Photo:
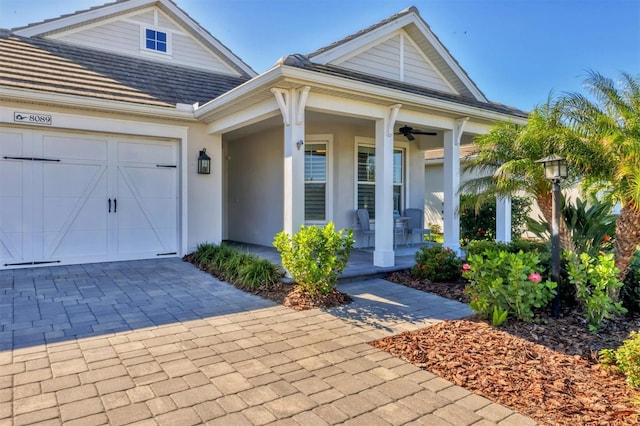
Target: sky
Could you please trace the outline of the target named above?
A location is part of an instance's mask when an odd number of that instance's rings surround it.
[[[491,100],[529,111],[536,105],[545,103],[549,96],[570,92],[588,93],[582,85],[589,69],[615,79],[623,72],[640,75],[640,0],[173,0],[176,4],[260,74],[273,66],[281,57],[296,53],[310,53],[380,21],[412,5],[417,7],[422,18],[485,95]],[[106,0],[0,0],[0,28],[13,28],[106,3]]]

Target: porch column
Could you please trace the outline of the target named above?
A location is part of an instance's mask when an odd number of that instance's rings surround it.
[[[512,238],[511,231],[512,224],[511,217],[511,197],[498,197],[496,200],[496,241],[506,243],[510,243]]]
[[[284,132],[284,203],[283,207],[284,219],[283,228],[286,233],[292,235],[298,232],[304,223],[304,163],[305,107],[306,101],[310,87],[306,86],[300,89],[271,89],[274,95],[283,116]]]
[[[383,119],[376,120],[375,135],[375,145],[376,149],[375,160],[375,247],[373,261],[374,266],[386,267],[395,266],[395,260],[393,242],[394,232],[393,201],[393,128],[400,105],[393,105]]]
[[[212,199],[212,210],[210,210],[210,215],[213,219],[211,233],[212,236],[211,241],[216,244],[221,244],[223,237],[223,183],[222,178],[223,174],[222,145],[222,134],[217,133],[209,135],[210,143],[207,147],[207,152],[211,159],[211,191],[207,193]]]
[[[451,249],[460,255],[460,229],[459,206],[460,162],[460,142],[464,127],[468,117],[455,120],[454,130],[448,130],[444,132],[444,236],[444,246]]]

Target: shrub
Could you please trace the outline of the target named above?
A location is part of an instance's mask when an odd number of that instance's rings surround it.
[[[265,259],[254,259],[253,261],[241,267],[238,273],[238,283],[244,288],[253,290],[263,286],[268,286],[276,283],[282,278],[282,271],[278,266]]]
[[[222,265],[222,274],[227,281],[234,282],[238,279],[240,271],[242,268],[258,260],[257,256],[250,254],[241,252],[237,250],[233,250],[233,253],[226,257]]]
[[[576,287],[576,296],[584,308],[589,328],[593,332],[597,332],[600,328],[604,319],[626,312],[621,302],[614,302],[612,297],[623,284],[617,280],[618,269],[616,268],[613,254],[600,254],[596,257],[592,257],[587,253],[581,253],[579,256],[570,252],[565,255],[569,258],[567,264],[569,281]]]
[[[210,256],[208,266],[211,270],[216,271],[222,276],[224,276],[225,266],[226,262],[237,252],[233,247],[223,244],[222,244],[215,247]]]
[[[623,286],[621,290],[620,295],[624,307],[630,312],[636,313],[640,312],[640,251],[636,251],[624,279]]]
[[[640,332],[632,331],[629,338],[625,340],[621,346],[615,350],[605,349],[600,352],[601,362],[606,365],[614,364],[617,370],[626,376],[626,381],[628,385],[636,389],[640,389]]]
[[[476,254],[469,256],[468,262],[463,265],[463,277],[470,281],[464,291],[471,296],[470,305],[473,311],[487,319],[495,312],[505,311],[524,321],[531,321],[534,316],[533,308],[544,308],[555,295],[556,282],[547,281],[543,282],[539,267],[539,256],[534,252],[526,252],[510,253],[506,251],[490,250],[480,255]]]
[[[416,265],[412,268],[412,272],[416,277],[425,278],[433,282],[456,282],[460,277],[460,269],[462,264],[462,260],[451,249],[435,246],[433,247],[422,247],[415,255]]]
[[[216,251],[218,246],[210,243],[203,243],[198,245],[196,249],[193,253],[191,257],[193,262],[198,265],[204,264],[210,261],[212,257],[214,252]]]
[[[469,242],[477,240],[495,240],[496,224],[496,202],[495,197],[484,199],[476,195],[468,194],[463,194],[460,198],[460,237],[463,245],[469,244]],[[511,211],[512,231],[514,235],[521,235],[525,228],[527,218],[531,209],[529,200],[522,197],[512,197],[511,202]]]
[[[299,232],[291,237],[283,231],[275,236],[273,245],[280,253],[283,265],[297,284],[311,295],[328,294],[335,288],[340,274],[346,266],[354,243],[352,230],[348,229],[335,232],[334,223],[330,222],[322,228],[315,226],[302,226]]]

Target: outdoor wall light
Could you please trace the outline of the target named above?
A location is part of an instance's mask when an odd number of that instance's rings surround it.
[[[296,142],[296,146],[299,151],[300,149],[304,143],[304,141],[302,140],[300,140]]]
[[[198,164],[198,169],[197,167],[198,174],[210,174],[211,169],[210,166],[211,162],[211,158],[206,154],[206,150],[204,147],[203,150],[199,151]]]

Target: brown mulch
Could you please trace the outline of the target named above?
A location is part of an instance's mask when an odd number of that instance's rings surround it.
[[[608,322],[599,334],[590,333],[578,309],[564,311],[560,318],[550,318],[541,312],[536,324],[510,320],[498,329],[475,317],[469,319],[443,322],[431,327],[386,338],[370,343],[376,347],[391,353],[486,398],[515,410],[545,425],[623,425],[640,423],[637,393],[626,386],[624,377],[598,364],[597,353],[601,348],[617,348],[631,331],[640,329],[640,317],[630,317]],[[464,283],[433,283],[414,279],[410,273],[393,273],[387,279],[414,288],[435,293],[454,300],[463,300]]]
[[[257,295],[288,307],[295,310],[304,310],[318,308],[327,308],[345,305],[351,303],[352,300],[350,296],[335,289],[327,295],[311,295],[307,292],[299,288],[294,284],[277,283],[277,284],[258,288],[251,292]]]

